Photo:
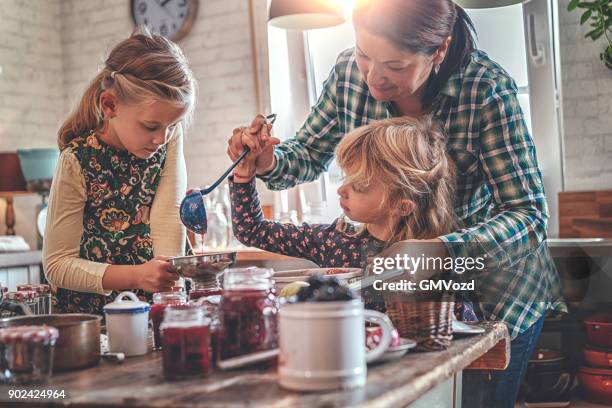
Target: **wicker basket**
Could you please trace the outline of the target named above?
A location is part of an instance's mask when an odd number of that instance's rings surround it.
[[[415,297],[385,296],[386,313],[401,336],[416,340],[418,344],[416,350],[425,351],[441,350],[449,347],[452,339],[452,316],[454,309],[454,296],[449,293],[426,294],[422,293]]]

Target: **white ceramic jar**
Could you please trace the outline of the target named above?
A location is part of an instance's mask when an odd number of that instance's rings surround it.
[[[127,356],[133,356],[146,354],[148,343],[148,325],[150,305],[146,302],[140,301],[134,293],[129,291],[121,292],[116,298],[115,301],[104,306],[104,312],[106,316],[106,323],[109,347],[109,351],[113,353],[123,353]],[[124,300],[125,296],[130,300]]]

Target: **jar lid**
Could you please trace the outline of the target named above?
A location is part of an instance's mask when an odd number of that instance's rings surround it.
[[[16,291],[26,291],[33,290],[33,285],[29,284],[20,284],[22,285],[17,285],[16,289],[18,290]]]
[[[14,343],[24,341],[29,342],[44,343],[55,342],[59,336],[57,328],[45,325],[28,325],[24,326],[13,326],[0,329],[0,343]]]
[[[50,286],[47,284],[37,284],[33,285],[30,286],[32,286],[32,290],[34,290],[39,294],[46,294],[50,292]]]
[[[176,291],[169,292],[157,292],[153,294],[153,304],[179,304],[186,303],[187,299],[186,294],[182,292]]]
[[[35,292],[31,291],[16,291],[14,292],[9,292],[5,293],[5,295],[6,299],[21,302],[25,302],[25,301],[33,299]]]
[[[149,303],[141,301],[138,298],[133,292],[128,291],[124,291],[119,294],[116,298],[114,302],[109,303],[104,306],[103,309],[106,314],[117,314],[128,313],[132,314],[137,313],[144,313],[149,311],[150,307]],[[130,300],[124,300],[124,297],[128,297]]]

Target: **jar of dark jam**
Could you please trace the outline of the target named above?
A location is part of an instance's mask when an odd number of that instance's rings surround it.
[[[227,270],[224,275],[224,289],[219,308],[219,332],[218,336],[219,348],[219,359],[221,360],[265,350],[273,349],[278,346],[277,316],[278,312],[278,305],[273,286],[272,275],[272,269],[254,268],[232,269]]]
[[[168,306],[175,305],[180,305],[186,303],[186,296],[184,293],[176,291],[177,292],[158,292],[153,294],[153,304],[150,311],[150,318],[152,323],[154,338],[154,345],[156,349],[161,348],[160,327],[164,317],[164,311]]]
[[[206,278],[198,281],[193,281],[189,294],[189,300],[196,300],[204,297],[217,295],[221,295],[222,293],[221,285],[217,276],[207,276]]]
[[[211,370],[210,333],[210,319],[206,317],[204,309],[193,305],[180,305],[176,306],[168,306],[164,312],[164,319],[161,325],[162,359],[164,377],[168,380],[179,380],[208,374]]]
[[[190,305],[194,305],[203,309],[206,317],[207,317],[211,320],[209,332],[210,332],[210,347],[212,367],[215,368],[219,356],[218,351],[218,338],[220,325],[219,318],[219,304],[221,299],[221,295],[210,295],[212,296],[202,297],[196,300],[191,300],[187,303]]]

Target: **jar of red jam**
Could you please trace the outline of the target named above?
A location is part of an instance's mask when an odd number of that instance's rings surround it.
[[[205,316],[211,319],[209,333],[210,331],[210,346],[212,367],[215,368],[219,356],[218,353],[218,338],[220,325],[219,320],[219,304],[221,299],[221,295],[211,295],[213,296],[202,297],[196,300],[190,300],[187,304],[200,307],[204,310]]]
[[[199,306],[189,305],[178,305],[165,308],[165,316],[161,326],[162,358],[164,377],[168,380],[179,380],[208,374],[211,369],[210,330],[210,319],[205,316],[205,310]]]
[[[189,300],[196,300],[204,297],[216,295],[222,295],[222,290],[221,285],[217,276],[207,276],[202,280],[192,282],[191,287],[189,294]]]
[[[52,372],[54,346],[58,337],[58,330],[54,327],[43,325],[38,326],[30,325],[28,326],[12,326],[0,329],[0,382],[4,383],[19,384],[43,382],[47,381]]]
[[[276,348],[278,344],[277,320],[278,308],[277,299],[273,287],[272,270],[260,268],[247,268],[245,269],[228,269],[224,275],[224,288],[222,297],[219,307],[219,359],[222,360],[256,352]]]
[[[184,293],[177,291],[172,292],[162,292],[154,293],[153,298],[153,304],[151,307],[149,314],[152,323],[154,338],[154,347],[157,349],[161,348],[160,326],[164,317],[164,310],[169,306],[186,304],[186,296]]]

